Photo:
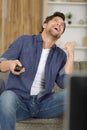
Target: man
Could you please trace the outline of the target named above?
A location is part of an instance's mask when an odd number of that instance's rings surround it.
[[[65,17],[63,13],[59,12],[56,12],[52,15],[47,17],[43,24],[41,32],[39,35],[25,35],[21,36],[14,41],[10,46],[8,50],[1,56],[0,70],[3,72],[7,71],[11,71],[10,72],[6,86],[4,92],[1,94],[0,99],[0,118],[1,130],[15,130],[15,126],[16,120],[22,120],[30,118],[50,118],[55,117],[61,115],[64,111],[64,91],[60,92],[53,92],[52,90],[54,86],[55,81],[56,82],[60,88],[64,88],[64,79],[66,74],[68,74],[72,73],[73,69],[73,64],[74,56],[73,51],[74,49],[72,44],[68,43],[67,42],[65,46],[67,53],[67,54],[61,49],[55,45],[55,42],[60,38],[63,33],[65,29]],[[15,68],[18,64],[18,66],[23,66],[23,67],[20,71],[16,71]]]

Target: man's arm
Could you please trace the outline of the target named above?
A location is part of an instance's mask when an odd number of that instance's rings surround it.
[[[3,72],[9,71],[10,70],[9,66],[10,67],[11,60],[2,60],[4,61],[0,61],[0,71]]]
[[[20,75],[21,73],[25,72],[25,68],[22,69],[18,72],[17,72],[14,70],[17,65],[22,66],[22,65],[19,60],[4,60],[0,62],[0,71],[4,72],[9,71],[10,71],[14,74],[16,75]]]
[[[74,47],[73,43],[67,42],[65,45],[65,47],[67,55],[67,61],[64,68],[65,70],[66,75],[67,74],[71,74],[73,72],[74,68]]]

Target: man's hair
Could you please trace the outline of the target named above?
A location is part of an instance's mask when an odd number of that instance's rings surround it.
[[[65,21],[65,16],[62,12],[55,12],[54,14],[47,17],[46,18],[44,22],[43,21],[43,25],[45,23],[47,23],[55,17],[57,17],[57,16],[62,18],[63,20],[64,21]],[[44,29],[42,25],[40,33],[42,33]],[[64,28],[63,33],[65,30],[66,26],[65,22],[64,23]]]

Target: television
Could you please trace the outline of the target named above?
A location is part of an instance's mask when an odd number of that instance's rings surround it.
[[[65,110],[64,123],[64,130],[87,130],[87,73],[85,72],[86,73],[82,72],[77,72],[79,73],[74,73],[66,78],[65,82],[66,96]]]

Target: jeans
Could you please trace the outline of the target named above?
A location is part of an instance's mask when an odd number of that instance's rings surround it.
[[[29,101],[25,102],[21,101],[16,94],[12,91],[8,90],[9,91],[4,91],[0,96],[0,130],[15,130],[16,121],[23,120],[31,118],[52,118],[60,115],[63,114],[64,110],[64,91],[60,92],[56,92],[50,95],[50,97],[42,102],[38,103],[37,104],[36,96],[30,96],[30,97]]]

